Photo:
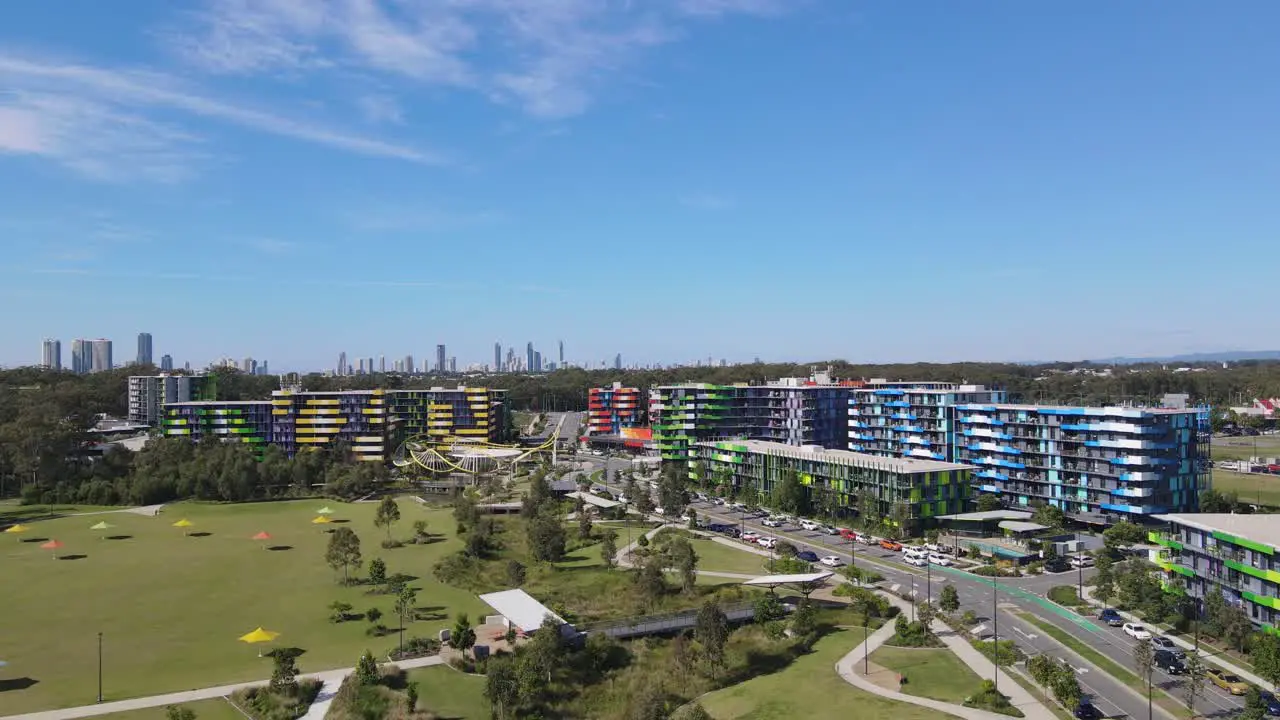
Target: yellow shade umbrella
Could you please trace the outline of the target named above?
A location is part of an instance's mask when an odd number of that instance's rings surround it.
[[[16,535],[21,533],[28,532],[31,528],[28,526],[17,524],[7,528],[2,532]]]
[[[237,639],[248,644],[256,644],[270,642],[277,638],[281,634],[278,632],[265,630],[261,627],[259,627]],[[257,656],[262,657],[262,653],[260,651]]]
[[[332,522],[328,517],[323,515],[319,515],[311,521],[314,524],[328,524]]]
[[[172,526],[178,528],[183,528],[184,531],[194,526],[194,523],[184,518],[176,522],[172,523]],[[185,535],[190,533],[184,532]]]
[[[331,515],[335,513],[330,507],[326,506],[316,512],[320,515]]]

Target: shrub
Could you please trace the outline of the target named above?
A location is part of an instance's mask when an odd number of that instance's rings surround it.
[[[963,625],[971,627],[978,623],[978,619],[975,613],[971,610],[967,610],[961,615],[960,621]]]
[[[972,696],[966,699],[963,703],[965,707],[984,709],[1013,717],[1024,717],[1023,712],[1012,706],[1007,697],[997,691],[994,684],[991,680],[983,680],[980,690]]]
[[[391,657],[395,660],[402,660],[428,656],[438,654],[441,646],[439,641],[431,638],[413,637],[405,642],[403,649],[392,650]]]
[[[1072,586],[1054,586],[1048,593],[1048,598],[1053,601],[1061,605],[1072,607],[1080,604],[1080,599],[1077,593],[1077,588]]]
[[[320,691],[322,683],[318,680],[308,679],[297,683],[294,690],[287,692],[274,692],[264,685],[238,689],[232,693],[232,700],[255,720],[294,720],[304,714]]]
[[[990,577],[1012,577],[1017,576],[1016,572],[1010,571],[993,564],[987,564],[971,570],[973,574]]]
[[[380,544],[383,549],[393,549],[403,547],[404,543],[402,541],[394,539],[383,539]]]

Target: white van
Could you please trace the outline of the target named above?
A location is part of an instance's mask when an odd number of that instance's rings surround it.
[[[927,559],[928,553],[926,548],[919,546],[906,546],[903,550],[904,557],[908,559]]]

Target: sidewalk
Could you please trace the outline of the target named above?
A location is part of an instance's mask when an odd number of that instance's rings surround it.
[[[0,720],[70,720],[119,712],[174,705],[228,696],[238,689],[266,685],[265,679],[250,682],[144,697],[91,705],[0,717]],[[353,667],[298,675],[298,680],[316,679],[328,686],[332,681],[334,693],[342,680],[355,669]],[[405,670],[445,664],[439,655],[393,663]],[[324,688],[317,702],[323,697]]]
[[[1262,688],[1272,688],[1272,684],[1260,677],[1217,655],[1208,653],[1202,648],[1200,655],[1205,661],[1215,664]],[[1180,637],[1166,634],[1164,636],[1188,652],[1192,652],[1196,649],[1194,643],[1187,641]],[[1083,599],[1092,607],[1100,608],[1104,606],[1091,597],[1093,589],[1086,585],[1083,589]],[[1117,613],[1128,622],[1140,623],[1146,626],[1152,625],[1129,613],[1116,609]]]
[[[968,720],[1007,720],[1007,716],[988,711],[906,694],[879,686],[863,675],[861,667],[864,656],[872,653],[887,641],[894,634],[894,623],[886,623],[872,634],[864,643],[857,646],[837,662],[835,669],[842,679],[858,688],[876,695],[929,708]],[[939,620],[935,619],[931,627],[949,650],[984,679],[990,679],[993,663]],[[1001,692],[1008,696],[1012,705],[1020,709],[1028,720],[1056,720],[1056,716],[1001,669],[998,673],[998,684]],[[901,610],[910,611],[910,604],[888,593],[880,593]]]

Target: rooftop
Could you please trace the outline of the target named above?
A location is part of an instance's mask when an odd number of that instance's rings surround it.
[[[934,519],[941,520],[970,521],[975,522],[998,520],[1026,521],[1033,516],[1033,512],[1010,510],[991,510],[938,516]]]
[[[1081,406],[1047,405],[1000,403],[979,403],[960,404],[961,409],[974,406],[993,407],[1003,410],[1015,410],[1066,414],[1064,413],[1099,415],[1110,415],[1136,417],[1146,414],[1159,415],[1165,415],[1195,413],[1195,409],[1183,409],[1159,407],[1119,406]]]
[[[786,584],[808,584],[822,581],[833,576],[833,572],[827,571],[813,573],[778,575],[767,575],[744,581],[743,585],[764,586],[769,587]]]
[[[251,400],[247,401],[187,401],[181,402],[165,403],[163,407],[182,407],[186,406],[195,407],[222,407],[245,406],[271,406],[271,400]]]
[[[1210,532],[1215,531],[1239,537],[1274,548],[1280,548],[1280,523],[1277,523],[1274,515],[1259,514],[1205,513],[1176,514],[1154,515],[1155,519],[1183,525]]]
[[[998,527],[1002,529],[1017,533],[1026,532],[1031,532],[1049,529],[1049,527],[1038,523],[1018,520],[1007,520],[999,522]]]
[[[878,469],[901,474],[921,473],[973,469],[973,466],[926,459],[884,457],[846,450],[821,448],[817,446],[795,446],[777,442],[754,440],[699,441],[695,446],[731,450],[738,449],[764,454],[833,463],[869,469]]]
[[[520,588],[502,591],[480,595],[479,598],[508,620],[522,632],[529,633],[539,629],[545,617],[550,616],[563,625],[566,621]]]

